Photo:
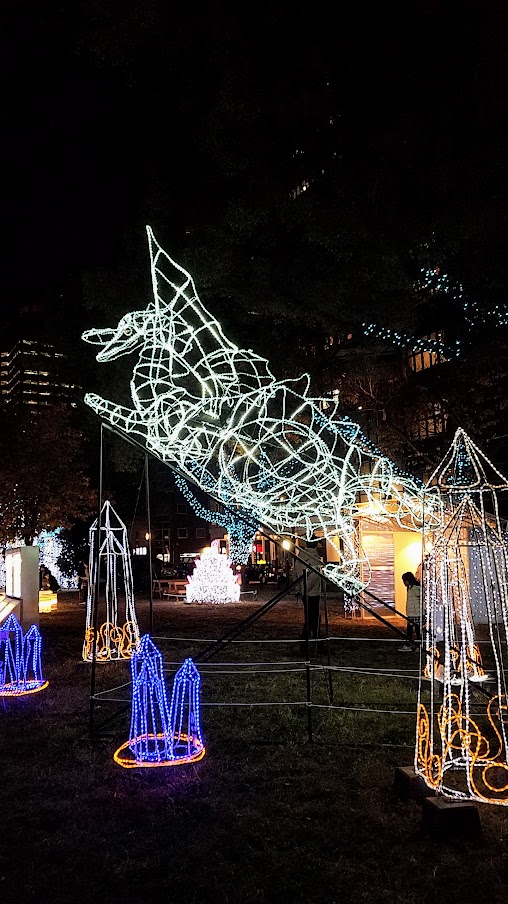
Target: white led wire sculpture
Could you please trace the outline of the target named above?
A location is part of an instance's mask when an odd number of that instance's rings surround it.
[[[96,591],[97,569],[101,563],[105,566],[105,616],[102,622],[98,621],[98,628],[95,654],[97,662],[130,658],[139,641],[139,631],[135,609],[132,570],[126,527],[107,500],[102,507],[99,550],[97,554],[97,518],[90,529],[90,550],[85,639],[83,647],[83,660],[92,661],[94,650],[94,596]],[[118,618],[119,604],[118,600],[120,574],[122,575],[125,600],[125,609],[122,623]]]
[[[402,525],[416,529],[421,525],[422,501],[420,489],[410,477],[396,473],[393,464],[363,437],[358,425],[346,418],[322,413],[322,400],[309,396],[309,375],[283,382],[275,379],[266,360],[250,350],[238,348],[224,334],[220,325],[201,303],[191,276],[162,250],[148,227],[153,297],[146,309],[126,314],[115,329],[91,329],[83,334],[85,341],[102,346],[96,357],[99,362],[109,361],[137,350],[140,356],[134,367],[131,383],[132,409],[88,393],[84,399],[93,410],[121,430],[140,435],[148,448],[230,509],[248,510],[253,518],[278,534],[302,534],[309,539],[315,530],[321,531],[336,547],[337,560],[325,567],[326,577],[352,594],[369,584],[369,563],[360,545],[355,520],[366,501],[380,514],[393,517]]]
[[[429,480],[429,487],[438,487],[443,505],[443,525],[427,539],[432,545],[423,565],[423,606],[425,617],[424,637],[427,675],[431,683],[420,680],[415,767],[429,786],[452,798],[508,805],[508,704],[506,679],[508,671],[508,554],[499,514],[499,494],[508,492],[508,483],[462,430],[458,430],[448,454]]]

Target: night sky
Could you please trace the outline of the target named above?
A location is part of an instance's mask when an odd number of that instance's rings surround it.
[[[5,311],[42,300],[46,310],[76,311],[84,286],[104,272],[121,286],[126,273],[148,268],[143,225],[150,222],[169,251],[178,256],[195,228],[219,221],[232,197],[260,198],[279,192],[283,198],[301,174],[293,150],[302,146],[315,167],[320,154],[342,159],[353,204],[362,205],[362,189],[374,168],[381,167],[387,208],[393,198],[392,220],[403,232],[411,221],[448,210],[455,223],[463,208],[492,234],[501,270],[506,256],[506,158],[507,14],[504,2],[428,2],[348,5],[331,14],[327,3],[277,12],[272,3],[241,7],[213,1],[202,11],[153,0],[83,1],[64,4],[42,0],[12,0],[4,5],[0,61],[3,89],[2,118],[2,306]]]

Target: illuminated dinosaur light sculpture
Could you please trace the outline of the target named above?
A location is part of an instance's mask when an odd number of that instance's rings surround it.
[[[426,616],[425,645],[428,657],[427,666],[430,688],[420,681],[415,768],[429,786],[453,798],[508,805],[508,702],[506,680],[508,672],[508,554],[499,516],[498,496],[508,491],[508,483],[462,430],[458,430],[449,452],[430,480],[428,485],[439,489],[445,515],[441,527],[431,535],[432,545],[423,567],[423,599]],[[436,694],[440,682],[443,695]]]
[[[152,452],[230,508],[243,510],[276,533],[310,535],[321,530],[336,547],[338,560],[325,568],[328,578],[351,593],[368,584],[369,563],[359,543],[355,520],[366,500],[380,517],[393,517],[416,529],[422,518],[422,501],[419,489],[412,479],[395,473],[394,466],[362,436],[359,426],[348,419],[323,414],[322,400],[309,396],[309,376],[282,382],[273,377],[266,360],[250,350],[239,348],[225,336],[220,325],[201,304],[191,276],[162,250],[148,227],[154,300],[143,310],[126,314],[115,329],[90,329],[82,338],[101,347],[96,359],[102,363],[138,351],[131,384],[132,409],[87,393],[85,400],[95,412],[125,432],[137,434]]]

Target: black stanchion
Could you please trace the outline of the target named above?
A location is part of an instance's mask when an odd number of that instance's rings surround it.
[[[96,553],[95,564],[96,570],[94,586],[93,609],[93,631],[92,652],[91,675],[90,704],[89,713],[89,737],[91,740],[94,736],[94,721],[96,676],[97,648],[98,613],[100,586],[100,550],[103,483],[103,425],[101,422],[100,439],[100,455],[99,478],[98,507],[96,539]]]
[[[149,461],[148,454],[145,452],[145,475],[146,497],[147,514],[148,534],[148,547],[149,569],[149,616],[150,634],[153,635],[153,581],[152,558],[152,543],[151,520],[150,500],[149,477]]]
[[[324,613],[326,637],[327,662],[328,680],[328,690],[330,702],[333,702],[334,697],[333,692],[333,681],[331,667],[331,652],[329,636],[329,624],[328,611],[327,592],[326,583],[324,582]]]
[[[310,636],[308,593],[308,568],[303,569],[303,593],[304,615],[305,622],[304,631],[305,631],[306,683],[307,722],[309,742],[312,743],[313,739],[312,714],[311,703],[311,685],[310,662]]]

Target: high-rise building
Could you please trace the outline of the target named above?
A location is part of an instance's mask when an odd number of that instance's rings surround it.
[[[53,344],[43,339],[19,339],[9,344],[9,348],[0,351],[0,403],[4,405],[23,405],[42,406],[65,403],[73,405],[72,398],[77,388],[69,373],[69,361],[63,352],[58,350]]]

